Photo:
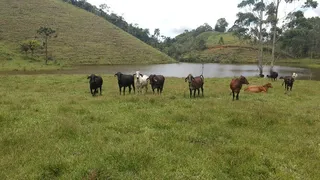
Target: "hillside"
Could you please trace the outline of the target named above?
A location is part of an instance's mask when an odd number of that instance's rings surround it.
[[[46,26],[56,30],[58,37],[50,39],[48,44],[49,54],[55,60],[63,64],[131,64],[160,63],[175,62],[172,58],[146,44],[103,19],[81,9],[59,0],[2,0],[0,3],[0,47],[1,51],[0,60],[2,64],[6,64],[7,61],[18,60],[22,61],[24,58],[19,48],[19,43],[24,40],[33,38],[37,36],[36,31],[41,26]],[[8,54],[12,54],[14,58],[7,58]],[[43,53],[36,53],[36,57],[42,55]]]
[[[194,36],[191,32],[181,35],[177,39],[175,45],[181,49],[189,49],[182,53],[180,60],[188,62],[203,62],[226,63],[254,63],[257,61],[258,53],[258,48],[249,44],[245,42],[241,42],[238,38],[232,35],[232,33],[223,33],[217,32],[211,31],[213,32],[204,32],[194,37]],[[265,46],[264,59],[267,64],[271,58],[271,54]],[[206,48],[202,50],[194,50],[200,41],[204,41]],[[223,39],[224,44],[219,44],[220,37],[224,38]]]

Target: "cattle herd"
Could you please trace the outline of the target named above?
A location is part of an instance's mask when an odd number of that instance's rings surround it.
[[[113,76],[118,78],[119,93],[125,95],[125,90],[127,86],[130,94],[133,88],[134,94],[136,89],[138,94],[142,93],[143,89],[146,93],[148,89],[148,85],[149,83],[154,94],[156,88],[158,95],[162,93],[165,81],[165,77],[162,75],[151,74],[149,76],[141,74],[140,71],[136,71],[136,73],[132,74],[123,74],[120,72],[118,72]],[[185,78],[185,82],[189,83],[190,99],[192,96],[192,90],[194,98],[197,90],[200,97],[200,89],[203,97],[203,91],[204,79],[203,75],[197,76],[195,77],[190,74]],[[238,78],[233,78],[230,83],[230,88],[233,95],[233,99],[239,100],[239,94],[243,84],[249,85],[248,80],[242,75]],[[102,89],[103,81],[102,77],[92,74],[86,79],[89,79],[89,83],[90,91],[93,97],[100,89],[100,96],[102,93]],[[256,85],[251,85],[245,88],[244,91],[257,93],[260,92],[267,92],[268,88],[272,88],[271,82],[262,86]],[[285,91],[291,91],[296,77],[298,76],[295,72],[290,76],[285,76],[278,79],[283,79],[282,87],[285,83]],[[279,77],[277,72],[271,71],[267,77],[274,81]]]

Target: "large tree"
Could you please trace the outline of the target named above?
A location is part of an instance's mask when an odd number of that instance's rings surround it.
[[[49,27],[40,27],[37,31],[37,33],[41,35],[44,38],[45,42],[44,46],[45,46],[46,61],[45,62],[47,65],[48,57],[48,39],[54,35],[52,34],[54,34],[57,32]]]
[[[264,15],[265,9],[265,5],[264,0],[243,0],[238,4],[238,8],[250,10],[246,12],[239,12],[237,15],[238,19],[235,21],[235,25],[239,26],[238,30],[244,30],[246,31],[241,33],[246,35],[244,36],[249,36],[254,40],[252,41],[256,42],[258,38],[259,45],[258,66],[259,70],[259,74],[262,75],[263,73],[263,37],[266,31],[264,27],[265,22]]]
[[[228,27],[228,23],[225,18],[220,18],[219,20],[218,18],[216,25],[215,24],[215,28],[214,30],[218,32],[225,32],[227,27]]]

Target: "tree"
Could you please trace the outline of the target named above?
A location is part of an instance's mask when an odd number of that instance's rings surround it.
[[[107,12],[108,13],[110,8],[107,4],[103,3],[105,4],[100,4],[99,6],[101,13],[103,12]]]
[[[272,28],[271,27],[272,35],[272,55],[270,71],[272,71],[274,65],[275,57],[275,50],[278,28],[277,29],[278,19],[278,14],[279,6],[282,1],[283,0],[274,0],[267,6],[267,10],[266,13],[268,16],[267,21],[271,24]],[[302,8],[306,8],[310,7],[315,8],[317,7],[318,3],[317,1],[310,0],[306,0]],[[295,1],[296,0],[285,0],[285,3],[291,3]]]
[[[27,40],[26,41],[22,41],[20,44],[20,49],[26,53],[27,56],[27,52],[29,51],[29,44]]]
[[[225,32],[228,25],[228,23],[225,18],[220,18],[219,20],[218,18],[216,25],[215,24],[215,29],[214,30],[218,32]]]
[[[31,51],[32,57],[34,53],[34,49],[35,51],[39,46],[40,48],[40,42],[37,40],[32,39],[34,40],[29,40],[28,43],[29,48]]]
[[[201,50],[205,50],[207,47],[206,48],[206,44],[205,40],[201,39],[199,40],[197,40],[195,44],[195,49],[201,51]]]
[[[224,40],[222,36],[221,36],[218,42],[219,45],[224,45]]]
[[[155,37],[158,41],[158,39],[160,35],[160,29],[158,28],[157,27],[154,31],[153,37]]]
[[[33,40],[28,40],[22,41],[22,43],[20,45],[21,50],[25,52],[27,56],[27,52],[30,50],[33,57],[33,55],[35,50],[39,47],[40,47],[40,42],[38,40],[32,39]]]
[[[37,33],[41,35],[45,40],[45,44],[44,42],[45,48],[46,59],[45,63],[47,64],[48,58],[48,38],[52,37],[52,36],[56,31],[52,29],[49,27],[40,27],[37,31]]]
[[[193,31],[193,36],[195,37],[204,32],[213,31],[213,29],[209,24],[205,23],[204,24],[198,27],[194,30]]]
[[[245,36],[249,36],[254,39],[255,42],[258,39],[260,47],[258,61],[259,75],[263,74],[263,32],[266,31],[264,27],[265,22],[264,17],[265,5],[264,0],[243,0],[238,4],[238,8],[250,8],[250,12],[239,12],[237,15],[238,19],[235,22],[236,25],[238,25],[239,29],[243,31],[244,30],[246,31],[241,33]],[[250,32],[249,30],[250,27]]]

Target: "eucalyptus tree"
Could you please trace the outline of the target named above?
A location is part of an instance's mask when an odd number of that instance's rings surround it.
[[[256,42],[258,38],[259,46],[259,54],[257,60],[258,62],[259,74],[263,74],[263,36],[265,35],[266,31],[265,26],[264,28],[265,23],[264,14],[266,6],[264,0],[243,0],[238,4],[238,8],[240,8],[246,10],[245,12],[241,12],[237,13],[237,20],[235,21],[235,25],[237,25],[237,30],[241,30],[241,34],[245,35],[244,36],[250,37],[254,40],[252,41]]]

